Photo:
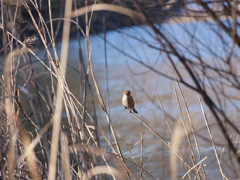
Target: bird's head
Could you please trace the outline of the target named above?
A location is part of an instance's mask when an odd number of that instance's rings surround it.
[[[128,90],[125,90],[124,93],[127,97],[128,96],[132,93]]]

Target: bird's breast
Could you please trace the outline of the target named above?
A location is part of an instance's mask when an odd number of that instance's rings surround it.
[[[122,105],[126,107],[128,107],[128,103],[127,96],[125,94],[122,98]]]

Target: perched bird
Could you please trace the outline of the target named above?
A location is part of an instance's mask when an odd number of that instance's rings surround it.
[[[131,97],[131,92],[127,90],[125,90],[122,98],[122,105],[126,108],[124,109],[129,109],[131,113],[131,109],[132,109],[134,113],[138,113],[134,107],[135,104],[132,95]]]

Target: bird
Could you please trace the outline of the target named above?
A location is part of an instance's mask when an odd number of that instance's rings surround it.
[[[138,114],[138,113],[134,107],[135,104],[132,96],[130,91],[129,90],[125,90],[122,98],[122,105],[126,108],[124,109],[129,109],[131,113],[131,109],[134,113]]]

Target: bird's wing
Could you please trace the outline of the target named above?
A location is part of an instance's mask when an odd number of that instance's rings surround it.
[[[134,104],[135,104],[132,96],[129,96],[128,99],[128,105],[130,108],[134,108]]]

